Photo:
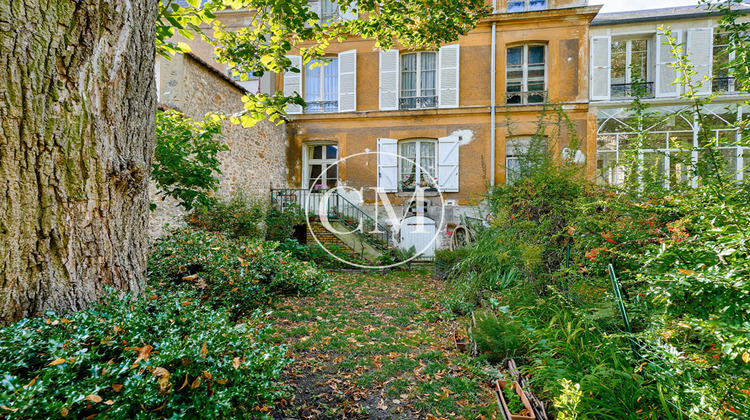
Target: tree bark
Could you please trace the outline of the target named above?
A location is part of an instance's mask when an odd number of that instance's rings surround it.
[[[65,311],[82,309],[102,295],[107,285],[128,292],[140,293],[145,277],[148,242],[148,183],[155,139],[154,37],[157,2],[153,0],[0,0],[0,325],[50,310]]]

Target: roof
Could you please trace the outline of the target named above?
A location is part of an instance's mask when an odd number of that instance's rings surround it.
[[[710,11],[706,5],[699,5],[695,6],[686,6],[644,10],[630,11],[598,14],[591,23],[592,26],[597,26],[632,23],[656,21],[677,20],[713,16],[718,17],[723,15],[723,11],[714,9]],[[750,12],[750,5],[743,4],[738,7]]]
[[[244,87],[238,83],[232,78],[227,75],[223,72],[213,66],[192,52],[189,52],[185,54],[200,64],[219,77],[240,90],[244,93],[250,92]]]

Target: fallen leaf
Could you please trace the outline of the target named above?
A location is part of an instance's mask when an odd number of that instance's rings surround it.
[[[201,379],[202,378],[198,377],[191,383],[190,388],[193,389],[197,388],[201,383]]]
[[[24,389],[34,385],[36,381],[39,377],[41,375],[38,375],[32,379],[28,384],[23,386]]]
[[[60,412],[62,417],[66,417],[68,415],[69,411],[69,409],[65,407],[62,407]]]
[[[750,353],[745,352],[742,356],[742,360],[746,363],[750,363]]]
[[[152,373],[153,376],[157,378],[160,387],[165,388],[169,386],[170,373],[166,369],[162,367],[157,367]]]
[[[207,347],[207,342],[204,342],[202,347],[200,351],[204,358],[206,356],[208,352]]]
[[[238,357],[234,357],[232,366],[233,364],[234,369],[238,369],[240,365],[240,358]]]
[[[683,274],[690,275],[694,274],[694,271],[685,269],[678,268],[678,271],[682,273]]]
[[[107,405],[113,405],[114,403],[114,401],[110,399],[111,400],[108,400],[104,401],[104,404]]]
[[[134,363],[135,364],[139,363],[142,360],[146,361],[149,357],[152,350],[153,350],[153,346],[149,345],[145,345],[145,346],[138,348],[140,347],[134,347],[134,348],[138,353],[138,357]]]
[[[7,406],[3,404],[4,405],[0,405],[0,407],[6,410],[13,412],[16,412],[20,409],[16,408],[12,408],[8,407]]]
[[[57,358],[57,359],[50,363],[48,366],[54,366],[59,365],[65,363],[65,359],[61,358]]]
[[[378,402],[377,408],[381,410],[387,410],[388,408],[388,407],[383,399],[380,399],[379,404]]]
[[[112,388],[114,391],[119,393],[123,388],[123,384],[114,384],[113,383]]]
[[[90,394],[85,397],[85,399],[91,401],[95,403],[98,403],[102,401],[102,397],[99,396],[95,394]]]
[[[197,279],[198,278],[198,274],[194,274],[192,275],[183,277],[182,279],[188,281],[193,281]]]
[[[183,384],[178,390],[178,391],[183,389],[184,387],[188,385],[188,375],[186,374],[184,383]]]

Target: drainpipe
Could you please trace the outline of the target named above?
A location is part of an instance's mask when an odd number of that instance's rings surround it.
[[[495,128],[496,124],[496,35],[497,27],[496,23],[492,23],[491,60],[491,104],[490,108],[491,114],[490,141],[491,152],[490,157],[490,185],[495,186],[495,175],[496,165],[495,161],[496,151],[496,132]],[[497,12],[497,2],[495,2],[495,12]]]

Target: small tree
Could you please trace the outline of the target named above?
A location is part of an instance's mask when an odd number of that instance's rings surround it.
[[[217,115],[209,115],[202,121],[196,122],[172,109],[165,112],[158,112],[156,118],[156,134],[157,140],[152,171],[152,178],[156,184],[159,194],[176,199],[182,207],[189,211],[196,203],[205,206],[210,205],[210,193],[218,187],[219,180],[214,174],[221,174],[218,153],[229,149],[216,138],[221,132],[221,118]],[[152,203],[152,209],[156,206]]]

